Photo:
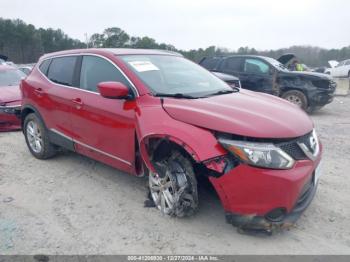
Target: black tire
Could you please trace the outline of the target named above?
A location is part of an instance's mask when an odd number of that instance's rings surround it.
[[[301,108],[306,111],[308,107],[308,102],[307,98],[303,92],[296,90],[291,90],[282,94],[282,98],[283,98],[292,103],[295,104]]]
[[[178,217],[185,217],[194,215],[198,209],[198,193],[197,182],[191,161],[176,150],[173,150],[168,156],[155,164],[158,175],[151,172],[149,174],[149,184],[150,196],[157,208],[161,210],[161,212],[167,215]],[[167,205],[168,203],[164,201],[167,206],[166,212],[161,205],[160,201],[158,201],[152,194],[157,194],[160,199],[162,193],[159,189],[159,194],[152,190],[151,182],[151,178],[155,176],[159,176],[158,179],[163,180],[163,185],[170,183],[171,186],[167,187],[171,190],[174,201],[172,206]]]
[[[23,131],[28,148],[32,155],[38,159],[48,159],[52,157],[56,154],[57,150],[56,151],[56,146],[51,143],[49,139],[47,130],[44,124],[40,118],[36,115],[36,114],[32,113],[26,116],[24,120]],[[33,146],[33,142],[32,139],[34,139],[33,136],[30,131],[32,126],[36,126],[37,133],[36,136],[39,139],[41,139],[41,144],[40,148],[38,147]]]
[[[350,70],[348,73],[348,78],[350,78]]]

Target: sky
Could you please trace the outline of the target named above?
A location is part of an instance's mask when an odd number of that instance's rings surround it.
[[[119,27],[125,31],[131,36],[148,36],[153,38],[158,42],[172,44],[177,48],[186,50],[190,49],[205,48],[212,45],[219,47],[225,47],[231,50],[235,50],[242,46],[247,46],[262,50],[274,49],[296,45],[309,45],[327,48],[339,48],[350,45],[350,1],[346,0],[245,0],[241,1],[229,0],[96,0],[0,0],[0,17],[13,19],[18,18],[37,27],[61,29],[71,37],[85,41],[85,34],[102,33],[105,28],[112,27]]]

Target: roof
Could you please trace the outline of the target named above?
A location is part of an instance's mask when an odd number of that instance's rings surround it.
[[[150,49],[142,49],[122,48],[91,48],[87,49],[75,49],[62,51],[51,53],[46,54],[41,58],[46,58],[56,56],[74,54],[86,53],[97,54],[104,55],[102,54],[124,55],[162,55],[183,56],[179,53],[175,52],[166,50]]]
[[[258,58],[263,59],[270,58],[270,57],[258,55],[254,55],[240,54],[236,54],[232,55],[224,55],[208,57],[205,57],[201,60],[212,58],[217,59],[221,59],[237,57],[243,57],[254,58]]]

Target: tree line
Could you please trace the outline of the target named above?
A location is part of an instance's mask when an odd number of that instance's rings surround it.
[[[102,47],[117,48],[134,48],[157,49],[169,50],[179,52],[188,58],[198,63],[203,57],[232,55],[237,54],[243,54],[262,55],[277,58],[281,55],[287,53],[293,53],[305,64],[311,66],[327,66],[327,61],[332,60],[339,60],[350,59],[350,46],[339,49],[327,49],[311,46],[295,46],[273,50],[257,50],[253,48],[245,47],[240,47],[238,50],[232,51],[227,48],[213,46],[203,49],[203,48],[187,50],[176,49],[174,45],[163,43],[159,43],[153,38],[146,36],[143,37],[131,36],[120,28],[116,27],[107,28],[101,33],[96,33],[89,37],[87,43],[72,38],[65,34],[62,30],[49,28],[48,29],[38,28],[19,19],[12,20],[0,18],[0,54],[8,56],[10,60],[16,63],[31,63],[37,61],[39,57],[43,54],[61,50],[91,47],[102,48]]]

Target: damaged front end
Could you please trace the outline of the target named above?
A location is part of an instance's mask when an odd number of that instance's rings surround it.
[[[209,178],[219,196],[224,208],[226,216],[226,221],[236,227],[240,233],[252,234],[261,233],[272,234],[282,230],[291,228],[311,202],[316,192],[320,158],[321,146],[315,152],[315,156],[312,161],[298,144],[306,143],[310,137],[317,137],[312,133],[306,135],[292,140],[284,139],[275,141],[276,148],[279,148],[294,158],[293,165],[287,168],[269,169],[262,167],[252,166],[244,161],[238,156],[238,152],[207,161],[203,162],[208,170]]]
[[[286,92],[292,90],[298,90],[302,92],[306,95],[307,99],[308,110],[313,111],[318,109],[332,102],[334,98],[334,94],[336,87],[336,83],[331,77],[324,74],[315,73],[307,72],[284,72],[279,75],[278,84],[279,84],[280,94],[281,95]]]
[[[20,129],[21,127],[20,123],[21,105],[10,103],[3,103],[1,104],[0,105],[0,131],[7,131]]]
[[[267,213],[265,216],[260,216],[255,214],[243,215],[228,212],[225,214],[227,222],[237,227],[239,232],[244,233],[250,234],[261,233],[266,233],[270,235],[279,232],[283,230],[292,228],[303,212],[307,208],[311,202],[316,192],[317,186],[311,179],[310,183],[306,183],[302,192],[299,197],[295,206],[288,214],[285,208],[276,208]]]

